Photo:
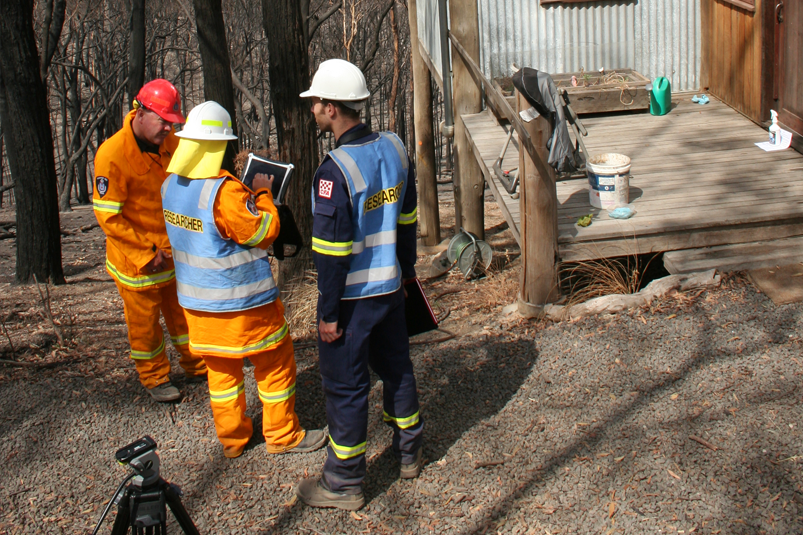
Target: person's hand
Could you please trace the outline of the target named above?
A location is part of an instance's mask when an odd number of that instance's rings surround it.
[[[272,185],[274,180],[274,175],[269,175],[262,173],[257,173],[252,182],[252,189],[254,192],[258,191],[262,189],[272,189]]]
[[[414,277],[412,278],[402,279],[402,283],[403,283],[402,287],[404,292],[404,297],[406,298],[408,297],[408,293],[406,289],[406,284],[410,281],[414,280],[416,278]]]
[[[171,254],[165,251],[158,249],[155,257],[145,265],[145,272],[155,273],[159,271],[165,271],[168,267],[167,260],[172,258]]]
[[[342,336],[343,332],[342,329],[338,329],[338,322],[328,323],[321,320],[319,323],[319,333],[321,340],[327,343],[333,342]]]

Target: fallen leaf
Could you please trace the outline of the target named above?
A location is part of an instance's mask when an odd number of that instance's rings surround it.
[[[675,393],[670,396],[671,401],[672,400],[676,400],[679,396],[679,394],[677,393]]]
[[[297,495],[293,495],[284,505],[286,507],[290,507],[296,504],[298,500],[298,499]]]
[[[642,316],[639,316],[640,321],[642,321],[646,326],[647,322],[646,319]]]
[[[616,458],[613,460],[617,463],[621,462],[625,457],[626,456],[622,456],[617,458]]]
[[[665,319],[672,319],[678,316],[676,315],[678,314],[672,314],[666,317],[668,318]]]
[[[351,513],[352,518],[356,519],[354,520],[361,521],[362,519],[362,517],[355,512],[353,510]]]
[[[610,502],[609,507],[609,518],[612,518],[616,511],[616,506],[614,502]]]
[[[674,477],[674,478],[679,480],[682,478],[676,474],[672,471],[671,470],[667,470],[670,476]]]

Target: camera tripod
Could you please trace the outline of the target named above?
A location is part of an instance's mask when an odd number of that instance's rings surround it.
[[[127,535],[130,527],[132,535],[166,535],[167,507],[171,510],[183,532],[188,535],[200,535],[198,531],[180,499],[182,494],[179,487],[164,480],[159,474],[159,459],[156,453],[156,443],[148,436],[117,451],[116,458],[122,464],[128,464],[135,471],[123,480],[105,510],[93,533],[95,535],[113,503],[118,505],[118,513],[111,531],[112,535]],[[132,480],[121,496],[120,492],[129,480]]]

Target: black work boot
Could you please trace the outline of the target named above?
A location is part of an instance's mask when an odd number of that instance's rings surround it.
[[[423,467],[423,446],[421,446],[415,454],[413,462],[409,464],[401,464],[400,473],[400,477],[403,479],[412,479],[418,477]]]
[[[306,504],[313,507],[328,508],[337,508],[352,511],[358,510],[364,506],[365,502],[363,493],[351,494],[334,492],[325,488],[321,479],[310,478],[301,480],[296,490],[296,495]]]

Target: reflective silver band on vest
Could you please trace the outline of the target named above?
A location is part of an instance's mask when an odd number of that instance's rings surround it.
[[[270,278],[254,283],[233,288],[222,288],[218,289],[202,288],[190,285],[177,281],[177,292],[182,295],[207,301],[220,301],[245,298],[272,290],[275,286],[274,278]]]
[[[210,258],[197,256],[178,250],[174,249],[173,254],[174,260],[192,267],[207,269],[229,269],[237,267],[268,256],[267,250],[255,248],[248,250],[239,252],[226,257],[216,258]]]
[[[379,134],[383,137],[390,140],[393,144],[397,151],[404,170],[407,171],[408,167],[408,159],[404,148],[399,139],[394,135]]]
[[[207,179],[205,182],[200,194],[198,206],[199,209],[204,211],[208,209],[211,194],[214,187],[217,179]]]
[[[353,285],[371,282],[376,282],[390,280],[397,278],[398,274],[396,265],[378,268],[371,268],[348,273],[346,280],[346,285]]]
[[[374,247],[382,245],[395,244],[397,236],[396,233],[396,229],[390,230],[368,235],[362,241],[353,243],[352,248],[352,254],[358,254],[366,248]]]
[[[352,180],[355,190],[352,194],[361,192],[368,188],[361,173],[355,161],[347,152],[342,149],[335,149],[330,153],[336,156],[335,164],[341,164],[346,168],[340,170],[348,173]]]

